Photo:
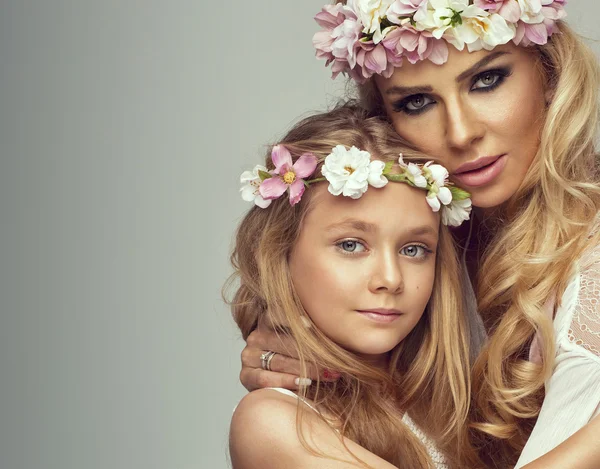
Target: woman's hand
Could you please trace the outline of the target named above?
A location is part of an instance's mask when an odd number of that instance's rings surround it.
[[[310,385],[318,376],[323,381],[335,381],[340,375],[329,370],[319,370],[315,365],[308,365],[308,377],[300,378],[300,362],[295,351],[295,345],[292,338],[282,333],[278,333],[264,325],[260,325],[248,336],[247,343],[241,354],[242,368],[240,375],[240,380],[243,386],[249,391],[270,387],[279,387],[291,390],[297,390],[302,386]],[[277,352],[270,361],[270,372],[261,368],[261,355],[267,351]]]

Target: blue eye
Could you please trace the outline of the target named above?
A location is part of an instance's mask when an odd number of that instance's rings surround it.
[[[413,258],[423,258],[427,256],[432,251],[420,245],[410,245],[403,247],[400,251],[402,255]]]
[[[337,246],[345,252],[347,253],[364,252],[366,249],[364,245],[358,241],[354,240],[345,240],[338,243]]]

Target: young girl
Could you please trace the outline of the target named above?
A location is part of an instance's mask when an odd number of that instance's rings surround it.
[[[477,300],[477,306],[490,338],[473,368],[474,408],[472,419],[475,440],[489,467],[520,467],[548,453],[539,467],[576,467],[577,461],[554,458],[552,449],[568,442],[600,414],[600,273],[600,231],[597,226],[600,197],[597,156],[594,143],[597,139],[599,74],[597,60],[564,22],[564,0],[413,0],[379,1],[355,0],[325,7],[316,17],[323,30],[314,37],[318,55],[328,60],[335,74],[346,72],[356,81],[365,107],[373,115],[387,116],[400,136],[419,150],[432,155],[449,169],[451,179],[471,192],[476,215],[466,233],[459,233]],[[280,350],[270,334],[259,330],[250,336],[244,356],[242,378],[248,388],[280,382],[293,387],[287,375],[266,374],[255,360],[262,350]],[[276,362],[276,370],[294,374],[295,364],[290,356]],[[591,444],[584,442],[574,454],[577,458]]]
[[[266,164],[242,175],[242,197],[257,204],[246,216],[238,229],[232,261],[241,283],[232,302],[233,315],[245,339],[261,320],[282,327],[295,341],[294,354],[300,358],[300,375],[306,377],[308,362],[339,371],[341,378],[334,382],[319,381],[295,394],[280,388],[260,390],[245,397],[237,407],[231,424],[230,449],[233,468],[317,468],[376,467],[438,468],[461,467],[470,455],[465,433],[469,401],[469,333],[461,299],[456,252],[446,224],[457,225],[467,218],[471,208],[467,193],[447,184],[447,172],[441,165],[405,163],[398,153],[412,154],[385,121],[368,117],[358,108],[347,106],[300,121],[271,152]],[[264,368],[269,369],[273,353],[261,356]]]

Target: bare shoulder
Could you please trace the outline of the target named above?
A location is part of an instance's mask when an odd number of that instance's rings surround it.
[[[235,411],[231,422],[229,443],[232,462],[234,469],[244,469],[282,467],[282,463],[288,458],[292,449],[299,441],[296,428],[296,421],[298,405],[297,399],[270,389],[259,389],[248,394],[241,400]]]
[[[318,467],[322,469],[346,469],[362,467],[350,454],[346,448],[350,449],[354,455],[376,469],[393,469],[394,466],[350,440],[344,439],[313,410],[301,403],[296,398],[268,389],[261,389],[250,393],[244,397],[234,412],[230,429],[230,452],[233,469],[266,469],[288,467],[297,469]],[[298,433],[297,420],[299,406],[304,409],[301,432],[311,451],[303,444]]]

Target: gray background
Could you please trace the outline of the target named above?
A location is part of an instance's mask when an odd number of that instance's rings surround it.
[[[276,140],[301,114],[325,108],[343,90],[343,82],[332,83],[322,63],[315,61],[310,39],[317,28],[312,19],[325,0],[208,2],[106,1],[88,2],[14,0],[0,3],[0,465],[1,469],[72,468],[160,469],[227,468],[227,429],[233,407],[245,392],[238,381],[239,353],[243,345],[219,291],[230,270],[228,260],[233,229],[248,206],[239,198],[237,176],[262,158],[264,144]],[[570,20],[586,36],[599,38],[596,23],[600,8],[596,0],[573,0],[569,6]]]

